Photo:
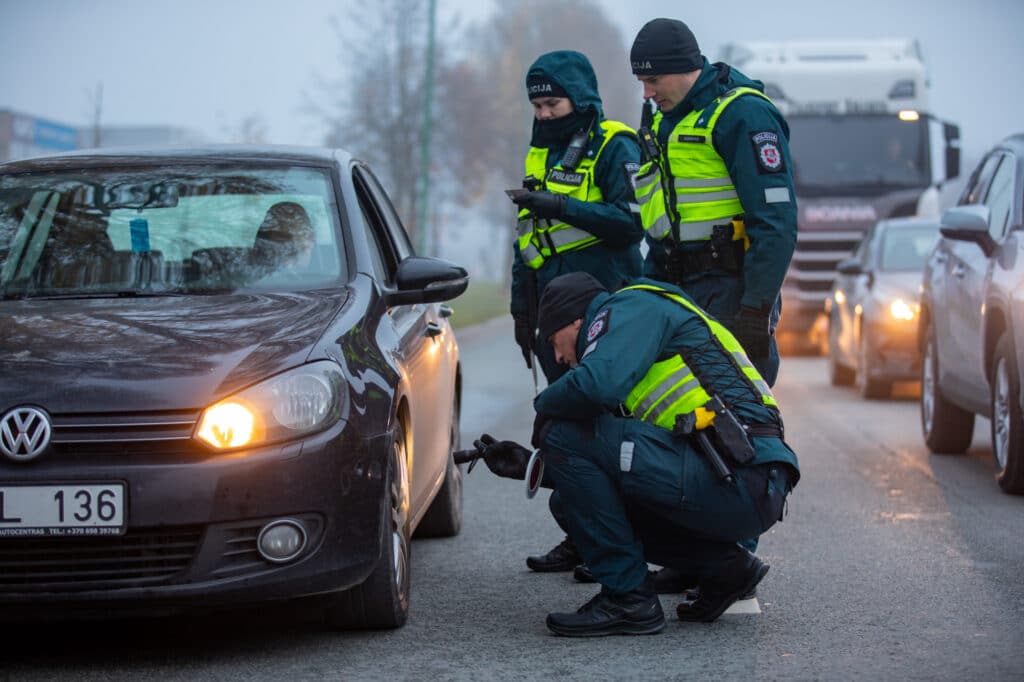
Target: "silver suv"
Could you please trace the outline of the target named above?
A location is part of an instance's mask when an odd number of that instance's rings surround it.
[[[1007,138],[988,152],[973,172],[958,203],[942,215],[940,239],[924,270],[918,340],[923,352],[921,404],[921,421],[925,442],[933,453],[961,454],[970,446],[976,414],[991,419],[992,440],[997,482],[1006,493],[1024,494],[1024,423],[1021,388],[1024,363],[1024,220],[1024,133]]]

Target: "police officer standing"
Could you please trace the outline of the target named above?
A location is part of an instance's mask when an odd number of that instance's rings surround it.
[[[512,269],[511,311],[515,324],[515,338],[531,370],[534,353],[549,383],[564,373],[545,338],[536,338],[536,305],[547,283],[560,274],[580,271],[590,273],[607,287],[615,290],[642,273],[642,228],[634,221],[632,211],[633,194],[632,177],[639,168],[639,149],[634,131],[625,124],[605,118],[593,68],[585,55],[574,51],[557,51],[541,55],[529,68],[526,79],[527,93],[535,113],[530,147],[525,160],[524,189],[509,194],[520,208]],[[581,561],[569,538],[547,553],[527,558],[529,568],[539,571],[569,571]],[[551,497],[552,512],[559,520],[557,493]]]
[[[786,121],[763,92],[763,85],[724,63],[710,64],[701,53],[693,33],[682,21],[658,18],[641,27],[630,54],[632,71],[643,84],[645,99],[653,99],[658,111],[651,116],[647,106],[640,133],[645,162],[636,179],[636,197],[649,248],[644,274],[677,285],[734,334],[769,385],[774,385],[780,362],[774,333],[781,307],[780,290],[796,244],[797,217]]]
[[[783,440],[782,419],[771,391],[733,336],[677,287],[645,278],[611,295],[591,276],[576,272],[553,280],[544,292],[539,309],[540,333],[552,343],[557,360],[572,368],[537,396],[534,441],[546,461],[545,484],[554,486],[562,497],[569,531],[602,591],[575,612],[549,614],[546,625],[558,635],[654,634],[664,628],[664,616],[646,567],[648,560],[699,576],[700,596],[677,606],[677,616],[684,621],[713,621],[740,597],[755,588],[769,568],[737,542],[760,534],[781,519],[787,495],[799,479],[798,458]],[[529,452],[514,443],[483,436],[475,443],[478,452],[497,475],[523,479]]]

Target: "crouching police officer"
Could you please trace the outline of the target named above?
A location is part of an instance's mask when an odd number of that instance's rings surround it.
[[[586,273],[571,273],[552,280],[539,304],[539,332],[553,345],[557,359],[572,368],[535,398],[537,417],[533,440],[546,461],[545,483],[558,489],[570,534],[602,591],[575,612],[549,614],[546,625],[558,635],[656,634],[665,626],[663,612],[647,571],[648,561],[696,575],[701,589],[697,601],[680,603],[676,614],[683,621],[712,621],[761,581],[769,567],[737,543],[760,534],[780,520],[787,495],[799,479],[798,458],[782,439],[782,421],[774,396],[731,333],[701,310],[679,288],[644,278],[612,295]],[[484,436],[475,445],[494,473],[521,479],[529,452],[520,446]]]

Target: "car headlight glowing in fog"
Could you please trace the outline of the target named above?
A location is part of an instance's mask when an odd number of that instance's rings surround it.
[[[902,299],[898,298],[890,302],[889,309],[890,313],[894,319],[909,321],[914,319],[916,314],[915,311],[916,305],[913,305]]]
[[[333,362],[319,361],[290,370],[250,387],[203,410],[193,437],[206,445],[219,450],[259,445],[292,439],[322,430],[341,418],[348,391],[340,368]]]

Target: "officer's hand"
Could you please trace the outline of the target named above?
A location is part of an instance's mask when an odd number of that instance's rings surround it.
[[[533,191],[517,197],[512,200],[521,208],[529,210],[537,216],[543,218],[559,218],[564,216],[568,196],[547,191]]]
[[[731,326],[732,333],[743,347],[750,360],[767,358],[769,354],[770,338],[769,314],[757,309],[743,306],[735,317]]]
[[[547,434],[553,423],[553,417],[541,413],[536,413],[531,440],[531,445],[535,448],[543,448]]]
[[[514,327],[515,341],[520,348],[528,369],[532,369],[532,348],[534,340],[534,332],[526,316],[514,316]]]
[[[488,434],[483,434],[478,440],[474,441],[474,446],[483,458],[487,466],[495,475],[518,480],[524,480],[531,452],[517,443],[510,441],[498,441]]]

